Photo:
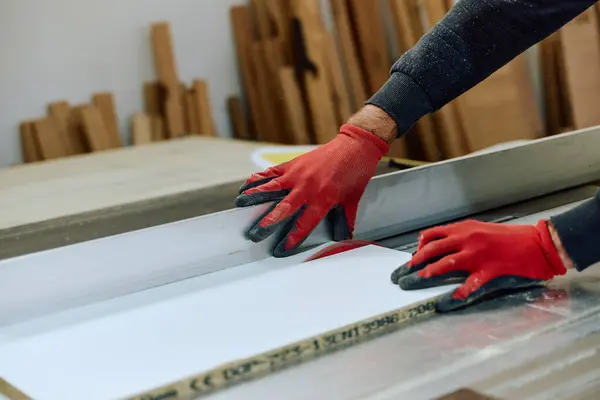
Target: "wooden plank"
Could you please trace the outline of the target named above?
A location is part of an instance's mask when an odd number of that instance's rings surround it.
[[[88,105],[84,104],[74,106],[69,109],[68,130],[69,139],[71,143],[75,143],[76,149],[77,147],[79,153],[86,153],[90,151],[90,147],[86,137],[82,123],[81,114],[81,110]]]
[[[274,30],[269,16],[268,5],[266,0],[250,0],[250,3],[256,26],[257,38],[260,40],[264,40],[270,38],[274,35]]]
[[[361,68],[359,55],[356,48],[350,21],[350,13],[346,0],[330,0],[337,35],[344,63],[344,67],[348,78],[352,102],[351,106],[353,111],[358,111],[364,104],[368,98],[366,86]]]
[[[358,45],[361,63],[366,77],[367,89],[369,97],[377,91],[385,84],[389,77],[389,73],[392,62],[392,58],[388,48],[384,21],[382,13],[381,5],[379,0],[349,0],[351,14],[357,34],[356,40]]]
[[[34,129],[37,146],[43,159],[46,160],[59,158],[69,156],[69,153],[67,149],[67,145],[54,118],[50,117],[47,117],[34,121]]]
[[[396,39],[400,47],[400,53],[403,53],[413,47],[418,41],[423,34],[423,28],[418,13],[417,3],[412,0],[388,0],[388,4],[394,24]],[[442,4],[445,0],[441,0]]]
[[[536,104],[526,104],[522,81],[517,75],[527,73],[524,56],[522,55],[456,99],[460,104],[459,111],[464,129],[469,151],[474,151],[483,149],[493,145],[514,140],[535,139],[542,136],[542,132],[535,129],[531,122],[531,113],[539,112]],[[527,84],[532,85],[529,80]]]
[[[232,127],[233,135],[235,138],[243,140],[248,140],[252,139],[250,131],[240,99],[235,96],[230,96],[227,100],[227,105],[230,118],[230,122]]]
[[[161,141],[167,139],[166,130],[164,120],[161,116],[153,115],[151,117],[152,133],[152,137],[153,141]]]
[[[102,93],[97,93],[93,94],[92,99],[93,104],[99,109],[102,115],[110,144],[112,148],[123,147],[120,131],[118,124],[116,108],[113,94],[108,92],[104,92]]]
[[[77,140],[69,134],[69,124],[70,106],[67,101],[57,101],[49,104],[47,112],[49,116],[55,120],[65,143],[66,150],[70,154],[79,154],[85,152],[85,149],[80,141]]]
[[[349,95],[343,75],[340,58],[335,41],[332,35],[328,33],[324,33],[324,44],[323,49],[327,65],[328,81],[330,84],[330,88],[332,101],[335,107],[337,122],[340,126],[348,121],[352,113],[349,100]]]
[[[540,113],[534,94],[531,80],[525,60],[525,56],[521,55],[467,92],[456,99],[453,106],[459,116],[467,151],[476,151],[496,144],[514,140],[535,139],[542,136],[543,130]],[[429,16],[430,24],[441,18],[448,10],[448,5],[440,1],[429,0],[425,3]],[[400,0],[389,0],[396,1],[397,6],[402,4]]]
[[[275,37],[282,41],[282,53],[283,63],[286,65],[293,64],[291,34],[291,10],[289,0],[264,0],[266,3],[268,13],[272,23],[275,34]]]
[[[34,122],[28,121],[20,124],[20,136],[21,142],[22,158],[25,163],[29,163],[43,160],[43,158],[37,142]]]
[[[305,145],[311,143],[308,124],[307,125],[305,108],[302,99],[302,95],[296,79],[293,67],[282,67],[279,71],[279,79],[282,89],[286,115],[292,137],[292,143],[298,145]]]
[[[278,78],[279,69],[284,66],[284,58],[283,46],[285,42],[279,38],[274,38],[261,42],[263,48],[266,71],[269,77],[268,82],[268,96],[270,101],[269,105],[274,118],[274,124],[276,131],[276,135],[273,135],[272,140],[279,143],[285,143],[290,144],[294,142],[292,133],[290,132],[292,128],[289,121],[285,119],[286,113],[285,104],[281,100],[284,96],[282,87]]]
[[[159,22],[151,25],[151,38],[155,69],[160,83],[168,87],[172,85],[179,85],[180,83],[178,76],[171,31],[171,25],[167,22]]]
[[[331,96],[326,70],[327,66],[323,51],[324,43],[323,24],[320,12],[320,4],[318,0],[292,0],[293,15],[296,19],[294,38],[296,45],[304,49],[305,54],[299,55],[305,64],[297,67],[302,69],[302,86],[306,92],[311,128],[317,143],[321,144],[330,141],[340,131],[334,107],[330,100]]]
[[[2,378],[0,378],[0,399],[3,395],[8,400],[32,400],[31,398],[17,388],[12,385]]]
[[[264,120],[262,126],[261,139],[259,140],[276,143],[285,143],[285,137],[283,130],[284,125],[280,118],[276,115],[276,103],[277,99],[276,92],[276,87],[273,86],[273,75],[271,72],[272,60],[269,60],[267,54],[266,41],[256,41],[250,45],[250,58],[256,74],[255,86],[259,97],[259,106],[261,107]]]
[[[576,130],[600,124],[600,38],[598,32],[598,20],[593,6],[566,25],[561,29],[561,47],[564,54],[564,62],[567,81],[567,90],[570,98],[573,120],[573,125]]]
[[[388,0],[388,6],[391,12],[395,27],[395,31],[397,36],[397,41],[400,47],[399,52],[402,53],[415,45],[423,34],[424,30],[419,17],[417,2],[410,0]],[[412,147],[409,155],[414,158],[422,158],[427,161],[438,161],[444,158],[442,151],[441,141],[435,125],[432,115],[424,115],[415,125],[417,137],[406,138],[413,142],[406,145]]]
[[[214,120],[213,119],[209,93],[209,88],[207,82],[203,80],[198,79],[193,81],[193,94],[197,117],[198,115],[199,127],[199,134],[201,135],[214,137],[218,136],[215,128]]]
[[[464,135],[457,102],[450,102],[432,115],[438,140],[438,144],[441,148],[444,155],[447,158],[459,157],[468,153],[468,146]],[[424,0],[421,4],[423,5],[427,16],[428,28],[432,27],[444,17],[447,12],[446,4],[445,0]],[[424,33],[423,29],[418,33]]]
[[[160,83],[156,82],[145,82],[143,86],[144,98],[144,111],[150,115],[158,115],[163,116],[164,114],[163,106],[164,102],[164,97],[161,88]]]
[[[270,131],[270,119],[268,113],[265,112],[261,103],[261,95],[256,84],[258,80],[251,48],[253,34],[252,33],[250,10],[248,6],[235,6],[230,9],[231,24],[233,29],[238,65],[241,72],[243,86],[246,97],[246,102],[250,111],[251,121],[255,135],[258,140],[264,140]]]
[[[151,116],[143,112],[136,112],[132,117],[132,141],[133,145],[138,145],[145,144],[149,143],[153,141],[152,126],[152,121]]]
[[[562,127],[560,130],[564,132],[565,129],[572,130],[574,125],[572,107],[569,93],[567,89],[567,78],[565,58],[561,43],[561,29],[551,36],[554,38],[553,43],[554,47],[553,47],[555,59],[559,91],[559,96],[561,107],[561,123]]]
[[[105,121],[99,108],[93,105],[89,105],[81,108],[81,119],[85,134],[92,152],[99,151],[108,150],[112,148],[112,143],[105,124]]]
[[[199,134],[201,133],[199,116],[197,110],[196,102],[193,89],[189,90],[186,90],[184,96],[184,100],[186,115],[186,119],[188,127],[187,131],[191,134]]]
[[[179,137],[185,135],[184,115],[180,82],[178,78],[174,51],[174,47],[172,41],[170,24],[163,22],[152,24],[151,29],[151,37],[155,68],[160,82],[166,94],[165,105],[165,114],[167,129],[167,133],[170,138]]]

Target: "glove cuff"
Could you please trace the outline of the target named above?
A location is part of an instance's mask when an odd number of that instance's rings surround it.
[[[383,157],[386,154],[390,151],[390,146],[386,141],[372,133],[354,125],[350,124],[343,124],[340,129],[340,134],[344,134],[356,140],[363,142],[368,142],[373,144],[381,154],[380,154],[379,158]]]
[[[543,247],[543,251],[545,255],[547,260],[551,266],[555,275],[564,275],[566,272],[566,268],[563,263],[558,252],[558,251],[550,234],[546,220],[541,220],[537,222],[536,228],[540,235]]]

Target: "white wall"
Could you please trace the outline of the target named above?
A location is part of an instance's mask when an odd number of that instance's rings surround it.
[[[247,2],[240,0],[0,0],[0,166],[21,162],[18,125],[21,121],[43,115],[49,102],[64,99],[74,104],[90,101],[91,94],[96,91],[112,91],[115,95],[122,133],[129,133],[129,116],[143,107],[141,86],[144,81],[155,79],[149,36],[149,23],[164,20],[171,22],[180,78],[187,83],[194,78],[208,79],[215,120],[221,133],[229,136],[230,129],[226,106],[226,96],[240,92],[235,52],[229,19],[229,7]]]

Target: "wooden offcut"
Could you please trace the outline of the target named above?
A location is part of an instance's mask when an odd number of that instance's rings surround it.
[[[380,0],[349,0],[351,14],[357,34],[356,41],[359,49],[360,59],[366,79],[369,96],[378,91],[386,82],[389,78],[389,74],[392,63],[392,58],[387,45],[387,40],[383,15]]]
[[[196,102],[194,94],[194,89],[190,90],[186,90],[184,94],[184,100],[186,119],[187,131],[191,134],[200,134],[200,124]]]
[[[331,140],[339,131],[335,109],[331,101],[327,73],[327,66],[323,51],[325,43],[323,28],[324,30],[320,9],[320,4],[318,0],[291,0],[293,15],[297,22],[295,36],[296,45],[303,44],[306,53],[303,57],[305,65],[296,66],[302,69],[303,86],[306,94],[312,130],[317,143],[322,144]]]
[[[193,90],[193,95],[195,106],[195,113],[198,119],[198,131],[200,135],[217,137],[214,121],[212,116],[212,112],[208,85],[206,81],[198,79],[194,81],[192,86]]]
[[[160,141],[168,139],[166,134],[166,130],[164,120],[162,117],[155,115],[151,115],[152,137],[154,141]]]
[[[424,30],[419,17],[418,6],[414,0],[388,0],[388,6],[394,22],[398,45],[400,46],[399,52],[402,53],[415,45],[423,34]],[[421,156],[427,161],[438,161],[442,159],[444,155],[441,150],[440,140],[432,115],[426,115],[416,122],[415,128],[418,136],[409,138],[413,141],[412,150],[410,156],[417,158]]]
[[[33,123],[34,127],[34,136],[42,158],[45,160],[54,159],[68,156],[69,152],[67,147],[68,145],[60,131],[59,127],[53,117],[46,117],[37,120]]]
[[[93,104],[97,107],[102,115],[110,144],[112,148],[117,148],[122,146],[121,134],[118,125],[117,114],[113,93],[104,92],[102,93],[95,93],[92,97]]]
[[[349,85],[349,89],[351,96],[351,105],[353,112],[357,111],[364,103],[368,98],[367,91],[360,63],[359,55],[355,46],[355,42],[351,25],[350,14],[346,0],[330,0],[337,37],[340,44],[340,52],[344,60],[343,64],[348,78]]]
[[[335,107],[338,125],[345,124],[352,114],[347,87],[343,75],[340,57],[338,53],[336,44],[332,35],[328,33],[324,33],[323,37],[324,43],[323,49],[327,65],[328,81],[330,85],[331,100]]]
[[[163,106],[164,100],[160,83],[156,82],[145,82],[143,86],[144,108],[145,112],[151,115],[163,115]]]
[[[81,108],[81,119],[85,134],[92,152],[99,151],[108,150],[112,148],[112,143],[102,114],[99,108],[93,105],[89,105]]]
[[[293,67],[284,67],[279,70],[279,81],[283,90],[283,99],[287,120],[289,124],[292,137],[293,144],[300,145],[311,144],[309,130],[306,119],[306,114],[304,105],[302,101],[302,96],[294,72]]]
[[[251,46],[253,39],[253,33],[250,8],[247,6],[233,6],[230,11],[231,25],[233,29],[238,65],[240,70],[251,117],[251,123],[259,140],[264,140],[270,129],[270,119],[268,114],[266,114],[261,103],[261,96],[258,88],[256,84],[257,80],[257,75],[253,61]]]
[[[151,25],[151,37],[155,68],[161,85],[165,92],[164,107],[168,136],[172,138],[181,136],[185,134],[184,117],[180,82],[178,77],[174,51],[171,35],[171,28],[169,24],[165,22],[161,22]]]
[[[241,101],[238,97],[234,96],[230,96],[227,100],[227,105],[231,124],[233,132],[233,136],[238,139],[247,140],[251,139],[251,132],[248,125],[242,105]]]
[[[136,112],[132,117],[132,141],[133,145],[138,145],[145,144],[149,143],[153,141],[152,128],[152,121],[151,116],[143,112]]]
[[[443,154],[448,158],[458,157],[468,153],[467,143],[463,133],[463,128],[460,119],[457,102],[450,102],[434,113],[432,118],[434,122],[438,140],[438,144],[442,149]],[[446,0],[425,0],[421,3],[426,11],[428,27],[432,27],[442,19],[447,12]],[[421,29],[420,33],[424,33]]]
[[[568,130],[573,124],[571,114],[571,107],[565,83],[566,81],[564,63],[559,32],[555,33],[540,43],[540,60],[543,85],[543,91],[545,112],[546,132],[549,135],[559,134],[569,127]]]
[[[574,128],[579,129],[600,125],[600,38],[598,32],[598,18],[592,7],[564,26],[560,32],[561,44],[561,49],[564,55],[564,65],[566,76],[566,84],[571,106]]]
[[[81,140],[79,140],[71,135],[69,129],[70,107],[69,103],[66,101],[58,101],[48,104],[48,115],[54,119],[62,136],[65,143],[66,151],[70,154],[79,154],[85,152],[85,148]]]
[[[9,400],[33,400],[20,390],[2,378],[0,378],[0,396],[4,396]]]
[[[26,163],[29,163],[43,160],[35,135],[35,127],[33,122],[29,121],[20,124],[20,130],[21,148],[23,161]]]

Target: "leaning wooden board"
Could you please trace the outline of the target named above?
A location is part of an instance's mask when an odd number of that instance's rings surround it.
[[[566,76],[566,87],[570,102],[574,129],[582,129],[600,124],[600,39],[598,29],[598,19],[593,6],[563,27],[560,33],[561,49],[564,55],[563,59]]]
[[[247,275],[206,284],[201,276],[193,282],[180,282],[173,285],[183,285],[180,293],[137,304],[117,308],[118,312],[103,312],[101,319],[82,314],[80,320],[22,337],[18,334],[8,335],[0,329],[0,376],[32,398],[55,399],[88,399],[129,398],[138,400],[153,398],[183,399],[204,394],[302,362],[375,336],[434,312],[434,298],[452,289],[448,287],[405,292],[389,281],[390,272],[409,259],[409,254],[377,246],[368,246],[319,260],[303,263],[306,255],[298,255],[283,266],[281,260],[268,259],[240,267]],[[150,290],[140,296],[153,296]],[[113,308],[118,300],[111,300]]]

